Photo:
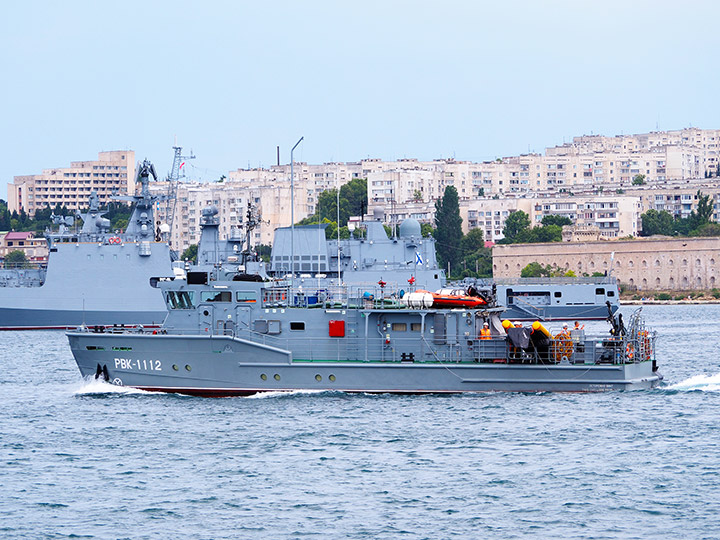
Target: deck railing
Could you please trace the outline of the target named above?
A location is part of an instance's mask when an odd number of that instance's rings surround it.
[[[244,328],[225,335],[284,350],[291,350],[294,360],[321,361],[415,362],[466,363],[492,363],[557,365],[629,364],[655,360],[654,348],[655,336],[649,335],[638,339],[616,338],[605,338],[576,340],[572,339],[552,339],[548,347],[538,348],[531,346],[525,349],[514,347],[505,337],[495,337],[491,339],[460,339],[448,338],[444,344],[438,344],[423,336],[418,347],[418,337],[387,339],[381,336],[340,338],[329,341],[320,341],[316,338],[289,338],[259,333]]]

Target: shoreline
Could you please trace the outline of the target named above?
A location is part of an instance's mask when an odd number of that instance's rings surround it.
[[[714,299],[670,300],[642,299],[637,300],[627,299],[620,298],[620,306],[641,305],[682,305],[705,304],[720,304],[720,299]]]

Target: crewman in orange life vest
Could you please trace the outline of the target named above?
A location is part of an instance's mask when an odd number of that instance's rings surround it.
[[[483,323],[483,327],[480,331],[480,339],[485,340],[490,340],[491,338],[491,331],[490,331],[488,322]]]

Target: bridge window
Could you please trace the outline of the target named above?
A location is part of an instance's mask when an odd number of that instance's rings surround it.
[[[255,291],[236,291],[236,301],[240,303],[253,303],[257,302],[257,295]]]
[[[391,327],[392,331],[400,332],[404,332],[407,331],[407,323],[402,322],[404,323],[392,323]]]
[[[232,302],[232,295],[230,291],[201,291],[201,301],[206,302]]]
[[[193,309],[194,307],[193,303],[194,291],[168,291],[166,294],[166,303],[170,309]]]

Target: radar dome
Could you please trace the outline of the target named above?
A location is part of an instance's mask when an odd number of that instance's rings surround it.
[[[399,228],[399,235],[401,238],[416,237],[421,237],[421,225],[417,220],[412,218],[408,218],[402,222]]]

